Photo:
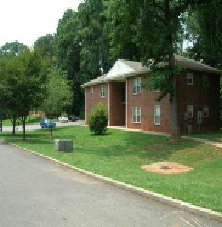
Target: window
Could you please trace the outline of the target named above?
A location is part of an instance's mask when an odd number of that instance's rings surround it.
[[[133,123],[140,123],[141,121],[141,107],[133,107]]]
[[[209,86],[209,75],[204,74],[203,77],[203,86]]]
[[[209,117],[209,106],[208,105],[204,105],[203,112],[204,117]]]
[[[106,97],[106,86],[105,85],[101,85],[101,97],[104,98]]]
[[[160,89],[155,89],[154,92],[160,92]]]
[[[136,77],[138,78],[133,79],[133,94],[137,94],[141,93],[141,77]]]
[[[156,125],[160,125],[160,105],[155,105],[154,110],[154,124]]]
[[[92,100],[93,98],[93,87],[91,87],[91,89],[90,96]]]
[[[193,85],[193,73],[187,73],[187,85]]]
[[[193,105],[187,105],[187,117],[193,117]]]

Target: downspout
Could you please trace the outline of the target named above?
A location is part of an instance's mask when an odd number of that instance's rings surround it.
[[[87,119],[86,116],[87,118],[86,109],[86,86],[85,88],[85,126],[86,124]]]
[[[128,92],[127,91],[128,88],[127,83],[127,79],[126,77],[125,84],[125,128],[127,128],[127,116],[128,118],[127,111],[127,107],[128,103],[127,96]]]
[[[110,112],[110,84],[108,81],[108,126],[110,126],[110,115],[111,117]]]

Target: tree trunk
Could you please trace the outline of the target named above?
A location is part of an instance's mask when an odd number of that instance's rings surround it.
[[[52,126],[50,126],[50,127],[51,139],[52,137]]]
[[[170,95],[170,109],[171,129],[171,140],[173,141],[181,139],[180,129],[177,115],[177,104],[176,85],[176,78],[174,74],[172,73],[170,76],[169,81],[173,89],[171,90]],[[169,33],[167,36],[167,39],[169,43],[169,66],[172,72],[174,71],[175,65],[175,60],[173,52],[173,38],[172,34]],[[170,1],[168,0],[164,0],[165,16],[165,23],[166,27],[170,28],[171,22],[170,5]]]
[[[24,142],[26,138],[25,131],[25,126],[26,116],[23,116],[22,118],[22,122],[23,136],[23,140]]]
[[[1,116],[0,125],[0,129],[2,133],[2,118]]]
[[[170,103],[170,110],[171,126],[171,140],[176,141],[174,140],[179,140],[181,139],[180,128],[178,120],[177,111],[177,104],[176,87],[176,79],[174,76],[172,79],[172,83],[174,90],[174,96]]]
[[[12,121],[13,127],[12,131],[12,135],[15,135],[16,133],[16,116],[13,115]]]

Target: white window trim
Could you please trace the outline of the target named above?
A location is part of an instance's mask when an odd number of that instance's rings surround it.
[[[161,119],[161,112],[160,105],[155,105],[154,108],[154,125],[160,125]],[[159,108],[159,115],[156,115],[156,108]],[[156,117],[159,117],[159,122],[156,122]]]
[[[187,80],[187,85],[193,85],[193,77],[193,73],[188,72],[187,75]],[[192,81],[191,83],[189,82],[188,81],[189,80],[191,79]],[[190,79],[189,77],[190,75]]]
[[[193,116],[193,105],[187,105],[187,118],[192,118]],[[191,109],[192,109],[192,110],[191,111]],[[190,115],[190,113],[191,113],[191,114]]]
[[[91,87],[90,92],[90,96],[92,100],[93,98],[93,87]]]
[[[205,87],[209,86],[209,75],[205,74],[203,76],[203,86]]]
[[[137,77],[133,79],[133,94],[141,94],[141,77]],[[134,91],[135,88],[135,93]]]
[[[132,122],[135,123],[141,123],[141,107],[132,107]],[[136,114],[135,116],[136,120],[135,122],[134,120],[134,109]],[[140,117],[140,121],[137,121],[138,116],[139,116]],[[138,111],[139,111],[139,115],[138,115]]]
[[[101,98],[106,98],[106,85],[101,85]]]
[[[204,105],[203,112],[203,117],[209,117],[209,105]],[[206,111],[205,112],[205,110],[206,110]]]
[[[155,92],[160,92],[160,89],[156,89],[156,90],[153,91]]]

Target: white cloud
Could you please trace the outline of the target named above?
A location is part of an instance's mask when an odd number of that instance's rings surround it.
[[[83,0],[18,0],[8,0],[4,1],[1,1],[0,6],[1,6],[0,21],[1,36],[0,37],[0,46],[4,45],[7,42],[11,42],[17,40],[29,46],[33,45],[34,42],[37,38],[46,34],[52,34],[56,32],[57,25],[60,18],[62,18],[63,14],[68,8],[72,8],[73,10],[77,10],[79,4]]]

